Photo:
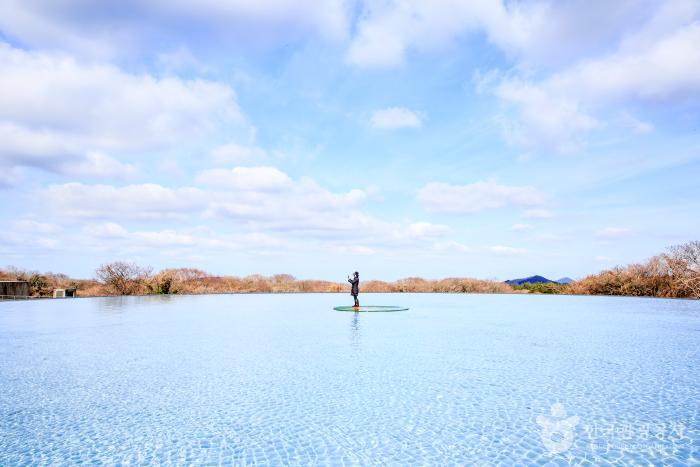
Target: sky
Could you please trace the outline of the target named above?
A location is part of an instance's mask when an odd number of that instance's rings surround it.
[[[104,261],[125,260],[155,268],[196,267],[213,273],[235,275],[289,273],[297,277],[340,280],[356,269],[363,279],[470,277],[501,280],[538,274],[552,278],[577,277],[648,258],[669,246],[700,238],[700,1],[680,0],[655,1],[349,0],[131,0],[96,2],[88,0],[0,0],[0,223],[0,264],[89,278]]]

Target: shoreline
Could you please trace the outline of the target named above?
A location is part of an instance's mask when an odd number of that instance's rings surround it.
[[[195,293],[149,294],[109,295],[87,295],[56,298],[48,296],[43,297],[26,297],[6,299],[0,299],[0,303],[7,302],[46,300],[64,300],[100,298],[161,297],[189,297],[219,295],[297,295],[308,294],[319,295],[324,294],[351,295],[347,292],[315,291],[293,291],[265,292],[253,291],[251,292],[219,292]],[[626,295],[585,294],[565,293],[553,294],[549,293],[525,292],[516,291],[512,292],[440,292],[418,291],[396,291],[378,292],[374,291],[362,293],[360,295],[380,294],[385,295],[415,294],[426,295],[430,294],[437,295],[492,295],[515,296],[586,297],[633,299],[650,299],[682,301],[698,301],[700,298],[682,297],[669,297]]]

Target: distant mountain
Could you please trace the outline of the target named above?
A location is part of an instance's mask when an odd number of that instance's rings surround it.
[[[524,278],[514,279],[503,281],[507,284],[516,286],[518,285],[522,285],[527,283],[531,284],[542,283],[553,283],[565,285],[574,282],[574,280],[568,277],[564,277],[559,279],[555,281],[551,280],[539,275],[535,275],[528,277]]]
[[[532,284],[539,283],[554,283],[556,282],[539,275],[536,275],[528,277],[503,281],[507,284],[512,285],[522,285],[528,283]]]

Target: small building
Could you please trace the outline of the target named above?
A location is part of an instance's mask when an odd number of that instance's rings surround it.
[[[25,298],[29,296],[29,283],[26,281],[0,281],[0,299],[6,299]]]
[[[53,298],[65,298],[76,297],[77,293],[77,289],[73,287],[73,288],[58,289],[54,289],[53,294]]]

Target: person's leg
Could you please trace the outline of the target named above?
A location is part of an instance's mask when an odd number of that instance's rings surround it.
[[[358,297],[359,296],[355,295],[353,296],[354,300],[355,303],[354,304],[355,307],[359,307],[359,302]]]

